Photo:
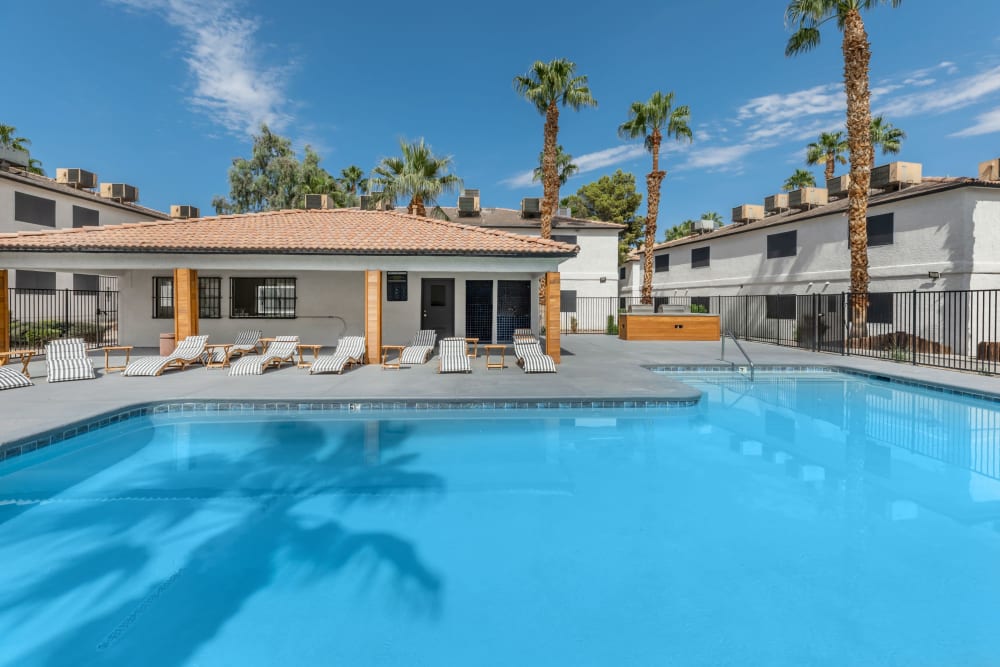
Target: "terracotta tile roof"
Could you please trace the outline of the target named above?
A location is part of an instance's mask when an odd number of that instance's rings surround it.
[[[504,208],[482,208],[477,216],[459,216],[457,207],[443,206],[437,207],[451,220],[465,224],[501,228],[507,227],[516,228],[538,228],[541,224],[538,218],[523,218],[519,210]],[[575,218],[566,216],[556,215],[553,219],[553,229],[580,229],[593,228],[623,230],[627,225],[611,222]],[[433,215],[432,209],[428,209],[429,215]]]
[[[578,246],[471,225],[414,216],[392,211],[364,211],[353,209],[287,210],[259,213],[208,217],[185,220],[147,222],[57,230],[0,234],[0,251],[248,253],[291,254],[378,255],[539,256],[568,257],[578,253]]]

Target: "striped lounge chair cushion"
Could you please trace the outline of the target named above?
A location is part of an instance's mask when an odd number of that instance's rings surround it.
[[[471,367],[467,353],[466,343],[464,338],[444,338],[440,343],[439,366],[438,373],[463,372],[471,372]]]
[[[54,340],[46,345],[47,382],[54,382],[91,379],[96,377],[92,361],[88,358],[85,341],[79,338]]]
[[[331,373],[341,373],[350,364],[359,364],[363,363],[365,352],[365,336],[347,336],[340,339],[334,352],[329,355],[322,355],[313,362],[310,368],[310,374]]]
[[[432,347],[436,344],[437,334],[436,330],[419,330],[412,341],[412,346],[427,346]]]
[[[536,341],[531,343],[519,343],[515,342],[515,353],[525,372],[529,373],[548,372],[556,373],[556,368],[555,363],[551,356],[544,354],[538,342]]]
[[[263,334],[262,330],[244,330],[238,334],[229,352],[230,357],[247,354],[256,350],[260,339]],[[220,348],[216,348],[213,352],[213,362],[220,363],[225,360],[225,354],[224,350]]]
[[[231,364],[229,375],[234,376],[261,375],[266,367],[272,365],[294,360],[299,340],[298,336],[278,336],[268,347],[264,354],[244,356]]]
[[[205,347],[209,337],[205,336],[188,336],[178,344],[173,353],[167,356],[153,356],[140,358],[134,361],[122,372],[123,376],[158,376],[170,365],[174,365],[180,362],[192,363],[201,360],[205,353]]]
[[[33,382],[27,378],[18,370],[10,366],[0,366],[0,390],[32,386]]]
[[[433,346],[419,345],[411,345],[404,348],[400,359],[400,363],[409,365],[420,364],[424,364],[430,357],[433,351]]]

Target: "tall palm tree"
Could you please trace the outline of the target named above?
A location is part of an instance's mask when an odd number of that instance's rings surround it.
[[[556,164],[560,189],[574,175],[578,172],[578,166],[572,162],[572,155],[565,153],[562,145],[557,145]],[[534,169],[532,180],[535,181],[543,180],[544,150],[539,155],[539,166]]]
[[[16,136],[17,130],[15,126],[3,124],[0,124],[0,146],[17,150],[27,150],[31,143],[31,141],[24,137],[20,137]]]
[[[408,198],[407,212],[412,215],[427,216],[426,203],[434,204],[437,197],[446,192],[453,192],[462,187],[462,181],[457,175],[447,173],[453,161],[450,156],[436,157],[430,148],[422,138],[415,142],[400,141],[402,157],[384,158],[372,172],[371,184],[381,191],[376,197],[382,201],[395,201],[402,198]]]
[[[906,139],[906,133],[901,129],[894,126],[890,122],[885,119],[884,115],[879,115],[871,118],[870,129],[870,138],[872,146],[871,159],[871,166],[874,167],[875,161],[875,147],[879,147],[883,155],[894,154],[898,154],[901,149],[902,141]]]
[[[842,131],[830,133],[821,133],[817,141],[807,145],[806,164],[811,165],[825,164],[825,181],[834,178],[836,163],[843,165],[847,162],[844,156],[848,151],[848,143],[844,138]]]
[[[846,120],[850,159],[850,183],[848,195],[849,241],[851,260],[851,292],[862,296],[852,299],[852,334],[861,335],[866,331],[869,280],[866,224],[872,160],[869,68],[871,51],[861,11],[887,4],[897,8],[903,0],[791,0],[786,11],[786,22],[794,27],[795,31],[790,37],[785,50],[786,56],[796,55],[813,49],[820,43],[820,26],[833,19],[842,33],[842,50],[844,61],[844,80],[847,103]]]
[[[596,107],[597,103],[591,93],[586,75],[576,75],[576,64],[566,59],[555,59],[547,63],[536,61],[525,75],[516,76],[513,81],[515,90],[535,107],[544,117],[542,173],[543,195],[541,215],[541,238],[551,238],[551,224],[558,205],[560,184],[557,163],[557,140],[559,125],[560,106],[579,110],[584,107]]]
[[[801,169],[796,169],[794,173],[786,180],[783,186],[783,190],[787,192],[805,187],[813,187],[816,185],[814,175],[809,171]]]
[[[622,138],[644,138],[645,147],[652,154],[652,170],[647,176],[647,215],[645,223],[645,248],[651,251],[644,252],[643,279],[640,301],[644,304],[652,304],[653,256],[651,250],[655,242],[661,183],[667,173],[659,169],[659,156],[661,143],[664,136],[678,140],[692,141],[692,132],[689,126],[690,118],[689,106],[684,105],[673,107],[674,93],[655,91],[647,102],[634,101],[629,111],[629,119],[617,129]]]
[[[364,171],[359,166],[351,165],[346,168],[341,170],[341,175],[340,182],[348,193],[353,196],[366,191],[367,180],[364,175]]]

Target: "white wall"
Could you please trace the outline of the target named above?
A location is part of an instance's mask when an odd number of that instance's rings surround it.
[[[576,235],[580,250],[577,256],[567,259],[559,266],[561,290],[577,290],[577,297],[612,297],[618,294],[617,280],[618,270],[618,244],[619,230],[615,228],[585,228],[575,229],[559,228],[552,231],[557,235]],[[539,228],[535,226],[522,228],[503,228],[507,231],[527,236],[540,236]],[[605,282],[601,282],[601,277],[605,277]]]

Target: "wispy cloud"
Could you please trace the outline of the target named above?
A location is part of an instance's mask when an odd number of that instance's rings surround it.
[[[190,103],[194,109],[204,113],[214,122],[235,133],[253,133],[263,122],[280,131],[287,126],[291,118],[284,80],[288,67],[265,65],[259,61],[259,20],[251,17],[229,0],[109,0],[137,10],[157,13],[182,33],[186,44],[184,59],[195,81]]]
[[[646,154],[645,148],[640,144],[625,144],[573,157],[573,162],[578,168],[578,175],[602,169],[629,161]],[[529,187],[533,184],[533,169],[521,172],[499,182],[513,189]],[[665,146],[663,152],[668,152],[675,149],[669,146]]]
[[[1000,133],[1000,108],[977,116],[975,120],[975,124],[951,135],[953,137],[963,137],[976,136],[995,133]]]
[[[758,144],[743,143],[734,145],[709,147],[691,150],[686,161],[676,169],[703,169],[716,171],[721,170],[731,170],[738,169],[742,159],[751,153],[770,146]]]
[[[976,103],[1000,91],[1000,66],[996,66],[980,73],[955,79],[943,85],[925,87],[921,90],[906,94],[895,96],[884,104],[878,106],[877,112],[887,114],[891,117],[903,117],[929,113],[944,113],[963,108]]]

